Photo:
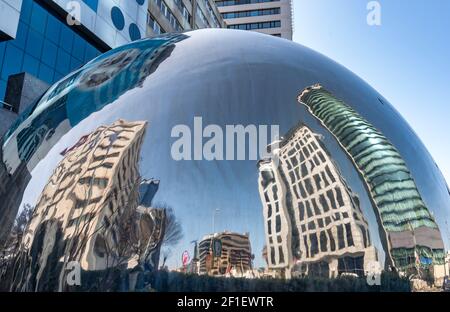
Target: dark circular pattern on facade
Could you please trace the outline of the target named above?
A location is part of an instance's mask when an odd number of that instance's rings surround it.
[[[129,31],[130,39],[133,41],[141,39],[141,34],[139,29],[137,25],[133,23],[131,23],[129,27]]]
[[[145,0],[136,0],[137,4],[142,6],[145,2]]]
[[[125,26],[125,19],[123,14],[120,9],[116,6],[114,6],[111,10],[111,18],[114,25],[118,30],[123,30]]]

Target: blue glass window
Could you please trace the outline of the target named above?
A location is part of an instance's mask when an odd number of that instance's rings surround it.
[[[53,76],[54,72],[52,68],[49,67],[42,63],[41,62],[38,78],[50,84],[51,83],[53,82]]]
[[[44,33],[45,29],[46,29],[47,17],[48,13],[40,6],[35,3],[33,3],[33,9],[31,15],[30,26],[34,29],[39,32]]]
[[[41,34],[37,32],[33,29],[30,29],[28,35],[27,43],[26,47],[26,51],[33,56],[40,59],[42,50],[44,38]]]
[[[22,1],[22,6],[21,11],[20,20],[27,24],[29,24],[31,17],[32,9],[34,2],[32,1]]]
[[[4,42],[0,42],[0,72],[2,67],[3,61],[3,60],[5,52],[6,43]]]
[[[59,44],[66,52],[70,53],[72,50],[73,41],[74,37],[73,32],[68,26],[64,25],[61,29],[60,40]]]
[[[55,71],[54,76],[54,82],[58,81],[64,77],[65,75],[62,74],[57,71]]]
[[[28,54],[25,54],[22,66],[22,71],[25,72],[29,73],[36,77],[38,76],[39,67],[39,63],[38,59],[35,58]]]
[[[10,75],[19,73],[21,70],[22,61],[23,57],[23,51],[14,46],[8,43],[6,47],[5,55],[1,74],[1,78],[7,81],[7,80]]]
[[[82,66],[83,64],[83,63],[79,61],[79,60],[75,58],[71,58],[70,66],[70,70],[75,70]]]
[[[62,23],[54,17],[55,16],[49,15],[47,22],[47,26],[46,30],[45,35],[48,39],[57,44],[59,43],[59,37],[61,28],[60,24]]]
[[[49,66],[54,67],[56,62],[57,54],[58,49],[57,46],[48,40],[45,40],[44,43],[42,54],[42,59],[41,57],[42,62]]]
[[[92,46],[91,45],[87,45],[86,48],[84,62],[85,60],[85,63],[93,59],[99,55],[100,53],[99,51]]]
[[[60,48],[58,50],[56,66],[60,71],[61,72],[68,72],[70,68],[70,55],[64,51]]]
[[[86,44],[85,45],[85,40],[80,37],[81,36],[75,35],[74,38],[73,46],[72,51],[72,56],[76,57],[78,60],[83,61],[84,59],[85,52],[85,48]]]
[[[25,23],[21,22],[19,22],[19,26],[18,27],[16,36],[15,40],[12,40],[11,43],[15,45],[19,48],[23,49],[25,47],[28,33],[28,27]]]

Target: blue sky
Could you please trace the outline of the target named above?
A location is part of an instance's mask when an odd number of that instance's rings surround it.
[[[381,10],[381,26],[369,26],[366,21],[368,0],[293,0],[295,25],[294,40],[328,56],[346,67],[362,78],[390,101],[414,129],[429,150],[449,183],[450,179],[450,98],[448,94],[450,90],[450,0],[380,0]]]

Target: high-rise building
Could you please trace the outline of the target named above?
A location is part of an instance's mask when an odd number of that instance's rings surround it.
[[[321,275],[327,277],[346,272],[362,275],[369,262],[376,260],[375,250],[371,245],[367,222],[362,213],[357,196],[353,194],[340,173],[337,166],[321,143],[320,137],[304,125],[299,125],[291,130],[272,152],[273,157],[259,162],[259,189],[262,202],[265,225],[268,268],[280,271],[280,276],[289,277],[294,266],[297,274]]]
[[[44,92],[47,87],[94,58],[101,53],[129,42],[146,36],[146,32],[148,0],[130,1],[98,0],[82,0],[78,1],[62,0],[0,0],[0,136],[13,123],[19,113],[23,111],[39,96]],[[28,74],[8,87],[8,80],[10,76],[22,73]],[[25,97],[26,101],[20,100]]]
[[[225,26],[224,22],[215,4],[214,0],[148,0],[147,34],[150,36],[170,32],[179,32],[203,28],[224,28]]]
[[[271,35],[280,37],[291,40],[293,35],[293,21],[292,4],[291,0],[216,0],[216,4],[225,21],[227,27],[232,29],[249,30]]]
[[[120,120],[108,126],[101,126],[88,136],[84,136],[72,147],[62,152],[64,157],[55,170],[41,194],[22,242],[23,258],[26,264],[19,268],[19,276],[26,276],[16,281],[15,287],[24,290],[47,290],[64,289],[65,283],[66,266],[75,260],[84,271],[98,271],[121,265],[126,267],[130,263],[148,265],[153,268],[158,266],[153,251],[160,246],[164,230],[164,210],[152,210],[139,205],[140,201],[139,189],[141,184],[138,166],[141,145],[145,134],[146,122],[127,122]],[[57,278],[57,285],[49,285],[51,278]],[[35,275],[21,274],[24,272],[39,272]]]
[[[252,255],[251,246],[249,238],[249,234],[242,234],[230,232],[222,232],[205,236],[198,245],[199,259],[199,274],[218,275],[224,275],[233,271],[242,276],[246,272],[252,269]]]

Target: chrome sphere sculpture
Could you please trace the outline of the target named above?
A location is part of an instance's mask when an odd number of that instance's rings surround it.
[[[0,180],[0,241],[5,241],[17,212],[26,204],[35,207],[14,266],[12,290],[67,290],[67,266],[79,265],[82,272],[99,272],[114,268],[155,270],[161,267],[196,274],[289,278],[306,275],[333,277],[342,274],[366,275],[373,270],[395,270],[407,274],[420,274],[429,269],[437,281],[446,274],[444,263],[449,244],[450,195],[445,181],[427,150],[404,120],[384,98],[354,74],[326,57],[293,42],[251,32],[227,30],[198,30],[181,34],[169,34],[134,42],[105,53],[53,85],[16,123],[5,135],[1,147]],[[55,276],[52,287],[43,281]]]

